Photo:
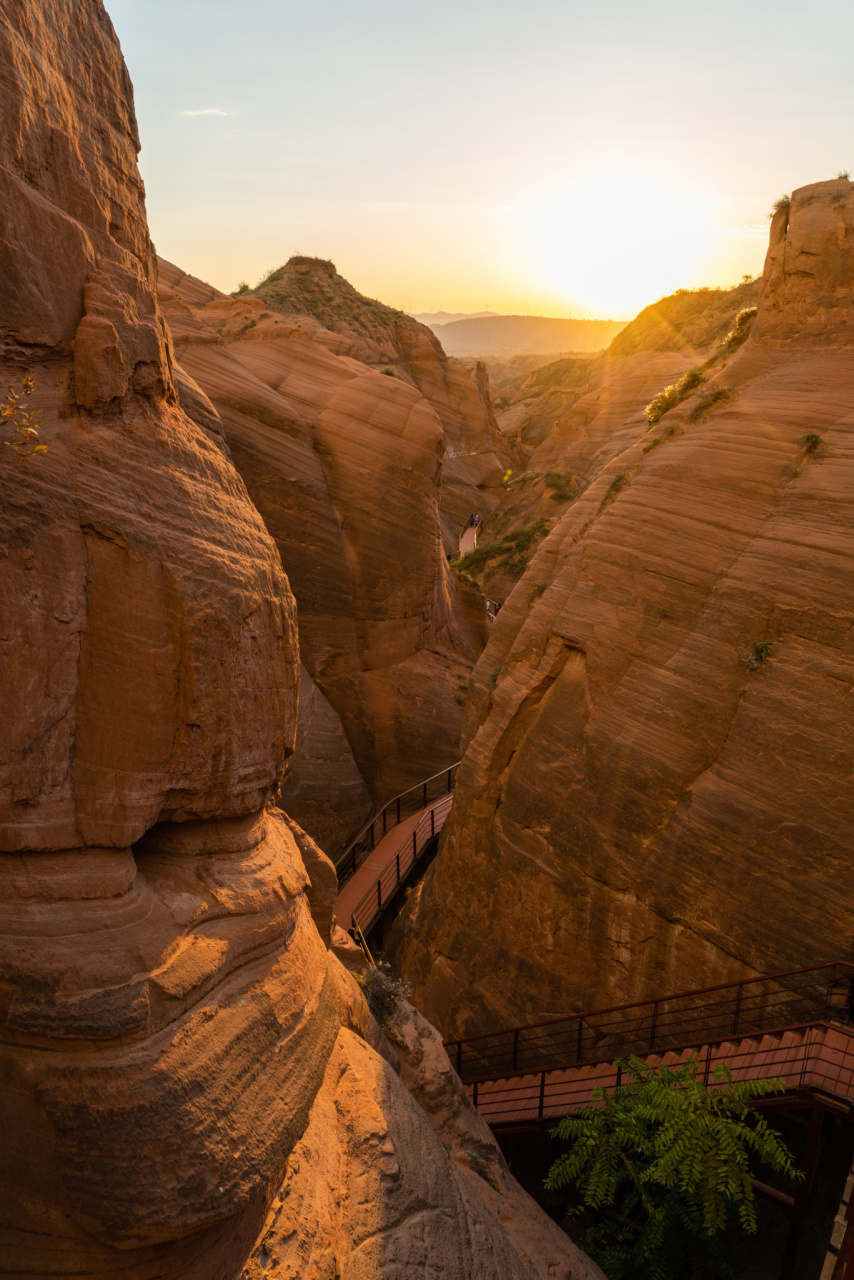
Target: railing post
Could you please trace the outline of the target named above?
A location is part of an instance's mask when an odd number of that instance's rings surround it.
[[[473,1087],[473,1095],[472,1099],[475,1109],[477,1108],[478,1094],[478,1083],[476,1080]]]
[[[732,1033],[733,1035],[737,1034],[740,1016],[743,992],[743,983],[737,987],[736,1002],[733,1023]]]
[[[621,1067],[618,1062],[616,1069],[616,1079],[615,1092],[621,1088],[622,1072]]]
[[[519,1036],[518,1029],[513,1034],[512,1066],[515,1071],[518,1067],[518,1058]]]
[[[545,1069],[541,1072],[539,1094],[538,1118],[543,1120],[544,1114],[545,1087],[546,1075]]]
[[[709,1081],[712,1046],[710,1042],[706,1047],[706,1058],[704,1070],[704,1078],[703,1076],[704,1085],[707,1086]]]
[[[582,1018],[578,1018],[577,1045],[577,1061],[581,1061],[583,1058],[583,1022]]]
[[[655,1043],[657,1030],[658,1012],[659,1006],[657,1000],[653,1005],[652,1021],[651,1026],[649,1044],[649,1049],[652,1050],[655,1048]]]
[[[453,767],[448,770],[447,781],[447,793],[450,794],[452,790],[452,781]]]
[[[425,781],[423,785],[423,805],[422,807],[426,808],[428,803],[427,781]]]

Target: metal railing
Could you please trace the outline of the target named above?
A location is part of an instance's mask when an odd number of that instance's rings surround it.
[[[716,1067],[723,1065],[729,1069],[734,1081],[761,1078],[781,1079],[787,1095],[808,1089],[848,1101],[854,1099],[854,1040],[849,1029],[841,1029],[823,1021],[777,1033],[776,1043],[757,1045],[757,1033],[690,1047],[672,1054],[671,1066],[686,1061],[692,1052],[699,1054],[701,1077],[710,1087],[725,1083],[716,1079]],[[611,1091],[625,1083],[622,1068],[612,1059],[496,1080],[476,1081],[467,1087],[475,1107],[493,1128],[556,1119],[572,1113],[579,1106],[596,1105],[595,1092],[599,1087]],[[772,1104],[776,1095],[771,1095],[767,1101]]]
[[[445,1043],[446,1049],[461,1078],[466,1082],[499,1078],[651,1052],[709,1043],[837,1018],[849,1021],[854,987],[854,965],[847,962],[832,962],[822,965],[584,1013]]]
[[[351,917],[352,927],[359,930],[363,936],[369,932],[420,859],[429,842],[440,832],[452,805],[452,796],[448,795],[425,813],[411,833],[405,839],[389,862],[354,909]]]
[[[354,839],[335,864],[340,888],[354,873],[385,835],[403,821],[454,790],[459,762],[451,766],[391,800],[378,812]]]

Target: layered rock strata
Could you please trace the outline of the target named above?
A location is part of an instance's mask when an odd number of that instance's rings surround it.
[[[214,413],[196,387],[177,379],[193,417],[180,408],[168,337],[154,296],[154,264],[145,220],[131,92],[115,35],[99,0],[8,0],[0,17],[2,266],[11,285],[0,301],[0,373],[7,384],[35,377],[34,409],[48,453],[24,459],[0,450],[3,717],[0,751],[0,1272],[11,1277],[126,1277],[130,1280],[198,1280],[303,1274],[392,1280],[436,1268],[447,1277],[598,1277],[598,1273],[515,1186],[499,1204],[487,1186],[454,1174],[435,1127],[355,984],[335,954],[348,955],[333,923],[335,872],[320,850],[272,804],[297,734],[298,651],[294,604],[277,550],[227,455]],[[280,1245],[268,1225],[301,1198],[304,1205]]]
[[[318,340],[337,354],[349,356],[416,386],[429,401],[441,422],[446,444],[441,501],[443,535],[446,551],[456,553],[460,527],[473,511],[486,516],[502,497],[502,476],[507,467],[517,467],[522,460],[498,429],[492,413],[488,387],[455,361],[449,360],[432,330],[409,315],[362,295],[341,277],[332,263],[318,258],[294,257],[244,296],[260,299],[268,309],[304,323],[307,316],[315,323]]]
[[[535,547],[600,473],[602,468],[646,428],[645,406],[666,386],[710,359],[717,362],[727,353],[726,340],[741,312],[745,317],[757,300],[759,282],[747,281],[730,290],[681,290],[647,308],[615,338],[608,351],[596,360],[567,359],[534,371],[502,392],[500,422],[507,435],[521,443],[528,456],[527,467],[517,473],[483,531],[477,555],[463,562],[460,570],[493,599],[504,601],[517,583]]]
[[[278,546],[298,605],[301,654],[307,671],[334,712],[374,802],[381,803],[457,760],[463,710],[455,699],[483,645],[479,620],[473,621],[455,590],[442,546],[439,497],[445,442],[442,426],[428,401],[414,386],[329,350],[315,321],[288,319],[269,311],[258,298],[205,298],[205,287],[161,261],[160,294],[182,369],[213,402],[234,461]],[[347,766],[340,771],[340,819],[324,815],[311,831],[344,841],[364,819],[363,800],[353,792]]]
[[[756,320],[749,338],[696,392],[627,442],[615,426],[619,450],[557,524],[500,614],[476,673],[467,711],[464,758],[442,851],[411,911],[400,957],[421,1008],[447,1032],[472,1032],[850,956],[854,943],[846,902],[853,889],[850,720],[854,693],[854,414],[854,187],[845,179],[803,187],[774,219]]]

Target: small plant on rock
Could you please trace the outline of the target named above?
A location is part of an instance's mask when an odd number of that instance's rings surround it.
[[[799,442],[802,451],[807,455],[812,455],[818,452],[824,442],[822,436],[815,432],[809,432],[803,436]]]
[[[385,1025],[396,1015],[401,1001],[409,998],[411,994],[411,987],[393,974],[390,967],[386,962],[380,961],[362,980],[363,991],[371,1013],[381,1025]]]
[[[696,422],[704,413],[715,405],[731,399],[734,394],[734,388],[730,386],[721,386],[703,393],[699,396],[696,404],[687,416],[687,421]]]
[[[703,370],[698,367],[687,372],[675,383],[669,385],[659,392],[645,409],[650,428],[658,423],[664,414],[687,398],[703,381]]]
[[[769,640],[755,645],[741,655],[741,662],[750,670],[758,670],[762,665],[771,655],[773,651],[773,645]]]
[[[5,398],[0,400],[0,422],[7,437],[3,443],[13,451],[18,459],[22,461],[36,454],[43,454],[47,452],[47,446],[38,443],[38,434],[40,427],[33,414],[24,411],[21,397],[28,398],[36,388],[33,378],[24,377],[21,384],[21,395],[11,385]]]

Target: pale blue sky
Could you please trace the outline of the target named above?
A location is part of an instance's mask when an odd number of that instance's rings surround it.
[[[407,309],[533,311],[549,314],[627,314],[676,285],[728,283],[762,267],[769,205],[781,192],[854,166],[852,47],[854,43],[854,5],[848,0],[681,0],[613,0],[607,5],[551,0],[350,0],[107,0],[135,85],[151,229],[160,253],[225,290],[257,277],[296,251],[329,257],[361,290]]]

